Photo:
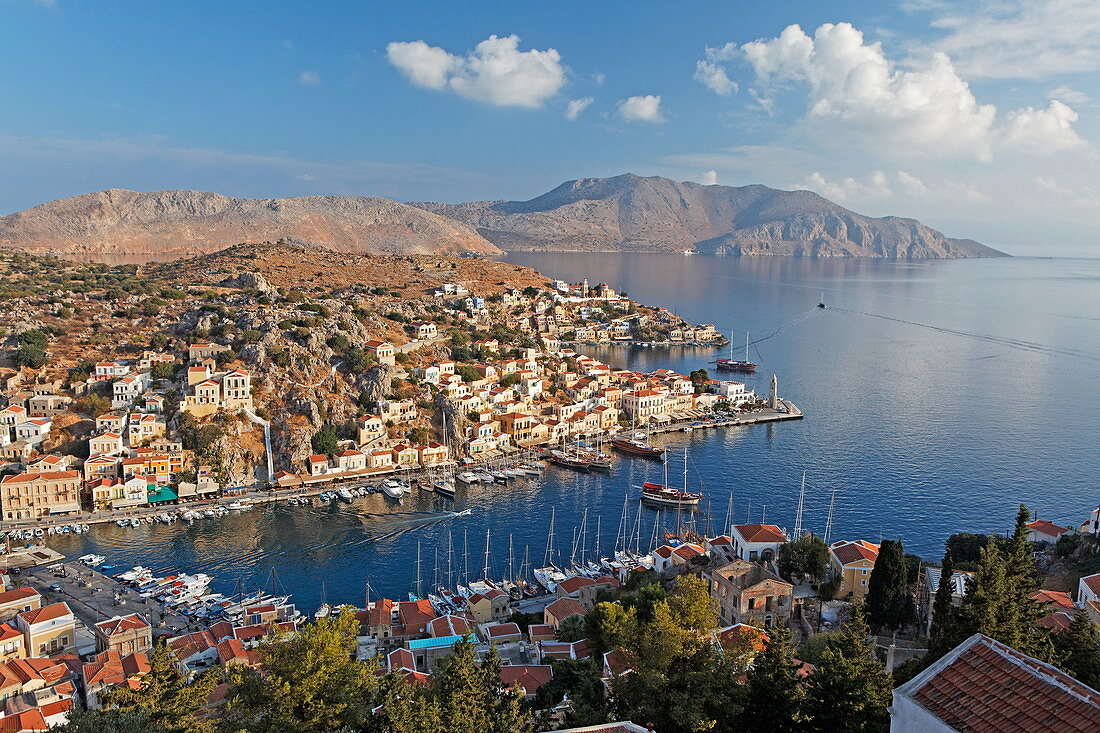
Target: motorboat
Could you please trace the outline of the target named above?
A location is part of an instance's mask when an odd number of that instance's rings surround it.
[[[353,500],[353,495],[348,488],[341,488],[337,491],[337,495],[339,499],[349,503]]]
[[[480,482],[480,476],[473,472],[465,471],[457,474],[456,478],[460,481],[467,484],[472,484]]]
[[[78,562],[90,567],[93,567],[101,564],[105,561],[105,557],[101,555],[91,554],[87,554],[78,558]]]
[[[396,499],[402,499],[405,495],[405,485],[401,482],[394,479],[386,479],[382,485],[382,491],[391,498]]]

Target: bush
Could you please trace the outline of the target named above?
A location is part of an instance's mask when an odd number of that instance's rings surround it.
[[[328,346],[337,352],[343,352],[349,348],[349,341],[346,335],[340,333],[332,336],[327,340]]]
[[[175,363],[171,362],[157,362],[152,366],[151,373],[154,378],[160,380],[167,380],[173,378],[175,371]]]
[[[322,454],[328,456],[335,454],[338,448],[338,437],[336,429],[334,426],[326,424],[319,429],[314,435],[311,440],[311,444],[313,449],[316,454]]]
[[[24,344],[13,354],[12,359],[13,363],[18,367],[25,367],[33,369],[37,369],[45,365],[47,361],[47,356],[45,351],[41,348],[37,346],[29,344]]]

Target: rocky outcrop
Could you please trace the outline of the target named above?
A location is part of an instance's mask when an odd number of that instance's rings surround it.
[[[696,251],[721,254],[918,258],[1003,257],[1002,253],[970,240],[953,239],[915,220],[897,217],[871,218],[852,212],[810,191],[783,191],[756,184],[742,187],[710,186],[628,174],[609,178],[593,178],[570,181],[531,201],[505,201],[458,204],[417,203],[413,204],[476,228],[484,237],[504,250],[633,251]]]
[[[317,196],[276,199],[253,199],[229,197],[214,193],[178,190],[143,192],[113,189],[54,201],[0,218],[0,246],[39,252],[121,254],[186,254],[212,252],[243,241],[301,240],[341,252],[447,254],[470,252],[491,254],[500,251],[464,224],[386,198]]]

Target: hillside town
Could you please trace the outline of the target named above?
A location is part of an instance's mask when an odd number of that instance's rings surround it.
[[[4,460],[0,507],[4,521],[59,520],[77,511],[96,513],[200,501],[255,488],[300,486],[491,460],[526,450],[695,418],[718,409],[757,408],[764,403],[740,382],[686,376],[664,369],[650,374],[614,369],[565,345],[569,343],[725,343],[713,325],[692,326],[664,309],[641,306],[606,285],[570,284],[526,275],[541,286],[477,288],[473,281],[423,280],[416,292],[396,294],[357,282],[332,291],[271,285],[262,273],[203,267],[219,275],[218,286],[175,290],[176,280],[191,274],[190,264],[153,270],[160,281],[140,280],[147,298],[87,285],[94,269],[125,283],[132,273],[109,273],[100,267],[73,266],[73,280],[48,294],[18,295],[34,259],[10,257],[4,274],[9,316],[6,321],[7,358],[0,363],[0,457]],[[231,248],[213,261],[247,266],[259,251],[280,254],[299,268],[314,252],[288,245]],[[436,270],[491,265],[433,259]],[[136,338],[123,342],[101,339],[109,327]],[[426,268],[414,258],[398,258],[413,276]]]

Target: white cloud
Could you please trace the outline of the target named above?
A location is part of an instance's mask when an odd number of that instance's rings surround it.
[[[727,96],[738,91],[738,85],[729,78],[725,68],[721,64],[736,57],[738,53],[737,45],[733,43],[728,43],[724,46],[715,48],[709,47],[705,48],[705,57],[697,62],[694,79],[720,95]]]
[[[618,113],[625,121],[640,121],[656,123],[665,122],[664,112],[661,106],[661,95],[644,95],[642,96],[633,96],[620,101],[618,108]]]
[[[1080,105],[1086,104],[1089,100],[1088,95],[1075,89],[1065,85],[1062,85],[1050,90],[1047,95],[1049,99],[1061,101],[1069,104]]]
[[[1046,109],[1037,109],[1030,107],[1010,112],[1003,128],[1000,132],[1002,146],[1033,154],[1046,154],[1083,147],[1084,142],[1072,128],[1072,124],[1078,120],[1078,114],[1062,102],[1053,100]]]
[[[298,84],[304,86],[319,86],[322,84],[322,80],[320,76],[317,72],[309,70],[304,70],[299,73],[298,80]]]
[[[806,187],[834,201],[848,205],[862,206],[870,203],[893,199],[909,203],[916,201],[926,202],[981,203],[988,201],[988,197],[970,183],[946,179],[930,183],[908,172],[899,170],[891,174],[877,169],[864,178],[842,177],[831,179],[817,170],[800,183],[790,187]]]
[[[946,30],[947,35],[935,43],[935,48],[950,54],[966,78],[1042,79],[1061,74],[1100,70],[1100,4],[1093,0],[974,0],[966,3],[935,3],[929,6],[933,13],[933,26]]]
[[[700,182],[704,185],[718,185],[718,174],[716,170],[707,170],[702,173]]]
[[[570,100],[567,105],[565,116],[567,120],[575,120],[594,102],[594,98],[590,97],[581,98]]]
[[[387,59],[410,81],[416,85],[440,91],[451,91],[467,99],[498,106],[539,107],[548,99],[556,95],[566,82],[566,72],[558,52],[554,49],[519,51],[519,36],[500,37],[492,35],[464,57],[452,54],[441,48],[431,46],[423,41],[393,42],[387,45]]]
[[[796,83],[808,89],[808,116],[830,140],[844,136],[858,144],[874,146],[881,152],[928,155],[935,157],[971,157],[989,161],[998,147],[1017,148],[1028,145],[1034,152],[1054,152],[1079,145],[1082,141],[1072,129],[1077,113],[1058,101],[1045,110],[1026,108],[1010,113],[1004,127],[996,127],[996,107],[979,103],[946,54],[937,52],[922,63],[903,69],[887,58],[880,43],[866,43],[862,33],[848,23],[822,24],[810,38],[798,25],[789,26],[775,39],[763,39],[744,44],[741,49],[762,85],[775,88]]]

